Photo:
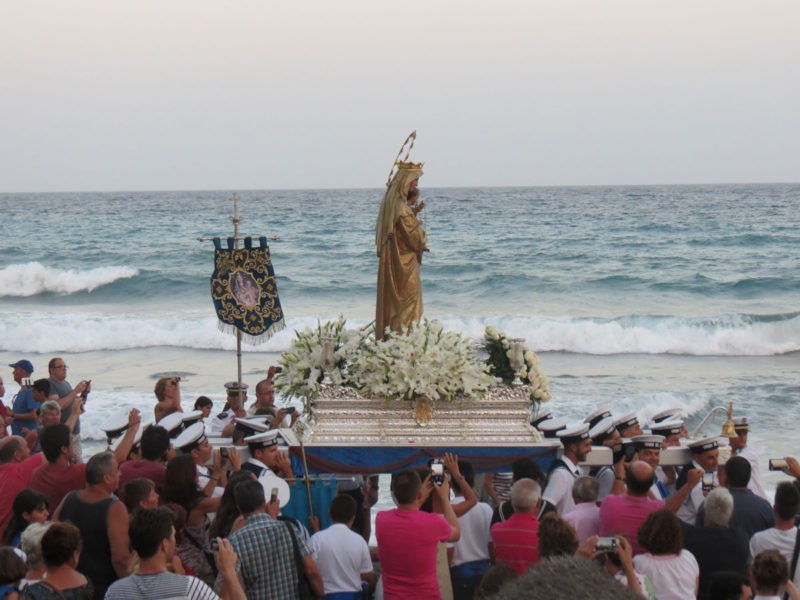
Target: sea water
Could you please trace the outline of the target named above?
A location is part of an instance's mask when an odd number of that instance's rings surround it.
[[[537,353],[551,382],[553,413],[577,422],[596,407],[608,404],[615,415],[636,411],[642,421],[667,407],[682,407],[691,429],[714,407],[734,402],[735,413],[752,418],[751,442],[765,458],[800,453],[794,432],[800,420],[800,217],[797,210],[800,184],[691,186],[421,189],[427,207],[421,215],[430,238],[422,269],[425,316],[478,340],[487,324],[526,340]],[[71,382],[92,378],[92,391],[82,423],[86,447],[93,451],[103,446],[102,425],[114,415],[138,406],[147,421],[152,419],[154,382],[164,374],[183,374],[182,397],[185,410],[203,393],[222,407],[225,381],[236,379],[235,337],[219,332],[209,293],[213,259],[212,244],[197,237],[233,235],[231,192],[185,192],[0,194],[0,359],[6,364],[25,357],[35,364],[34,378],[47,375],[46,362],[55,355],[66,358]],[[251,388],[289,345],[295,331],[342,314],[355,327],[373,320],[377,261],[374,245],[374,225],[382,193],[379,189],[354,190],[238,191],[242,235],[278,237],[269,243],[288,328],[260,346],[244,346],[243,373]],[[16,391],[9,368],[5,375],[7,405]],[[707,431],[719,430],[721,417]]]

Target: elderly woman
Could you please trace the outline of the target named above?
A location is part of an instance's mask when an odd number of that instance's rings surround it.
[[[42,537],[41,544],[42,557],[47,569],[44,577],[41,581],[26,588],[24,592],[23,598],[33,600],[91,600],[94,596],[92,585],[85,576],[76,570],[80,555],[82,542],[79,530],[68,522],[57,522],[52,524]]]
[[[44,523],[33,523],[26,528],[21,537],[20,549],[26,554],[28,569],[19,586],[20,590],[23,590],[30,585],[37,583],[44,577],[46,570],[41,551],[41,541],[43,536],[51,526],[51,522]]]
[[[634,565],[636,572],[646,576],[652,583],[656,598],[660,600],[695,600],[698,590],[699,568],[695,557],[688,551],[683,549],[683,538],[680,523],[677,517],[669,510],[663,509],[650,514],[638,531],[638,541],[647,552],[634,557]]]

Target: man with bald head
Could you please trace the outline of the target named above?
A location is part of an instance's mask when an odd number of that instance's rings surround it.
[[[28,483],[31,473],[43,463],[42,453],[30,456],[28,445],[21,436],[9,436],[0,440],[0,536],[12,515],[13,501],[19,492],[28,487]]]

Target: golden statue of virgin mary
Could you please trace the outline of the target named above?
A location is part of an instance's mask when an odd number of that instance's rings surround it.
[[[409,193],[416,190],[418,181],[422,174],[422,163],[417,163],[398,161],[396,172],[390,181],[381,205],[376,225],[376,248],[379,259],[376,312],[376,334],[379,339],[384,339],[387,329],[398,332],[421,319],[423,311],[420,271],[423,251],[427,251],[426,233],[412,208],[408,205]]]

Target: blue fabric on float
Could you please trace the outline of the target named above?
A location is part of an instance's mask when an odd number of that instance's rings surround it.
[[[514,461],[523,458],[529,458],[537,462],[546,474],[556,457],[558,446],[519,446],[507,447],[422,447],[418,446],[400,447],[367,447],[307,446],[305,450],[309,473],[368,474],[393,473],[415,468],[426,468],[431,458],[441,456],[446,452],[456,453],[459,458],[470,462],[477,473],[494,472],[509,472]],[[299,477],[304,474],[303,458],[300,448],[291,448],[290,455],[293,470]]]

